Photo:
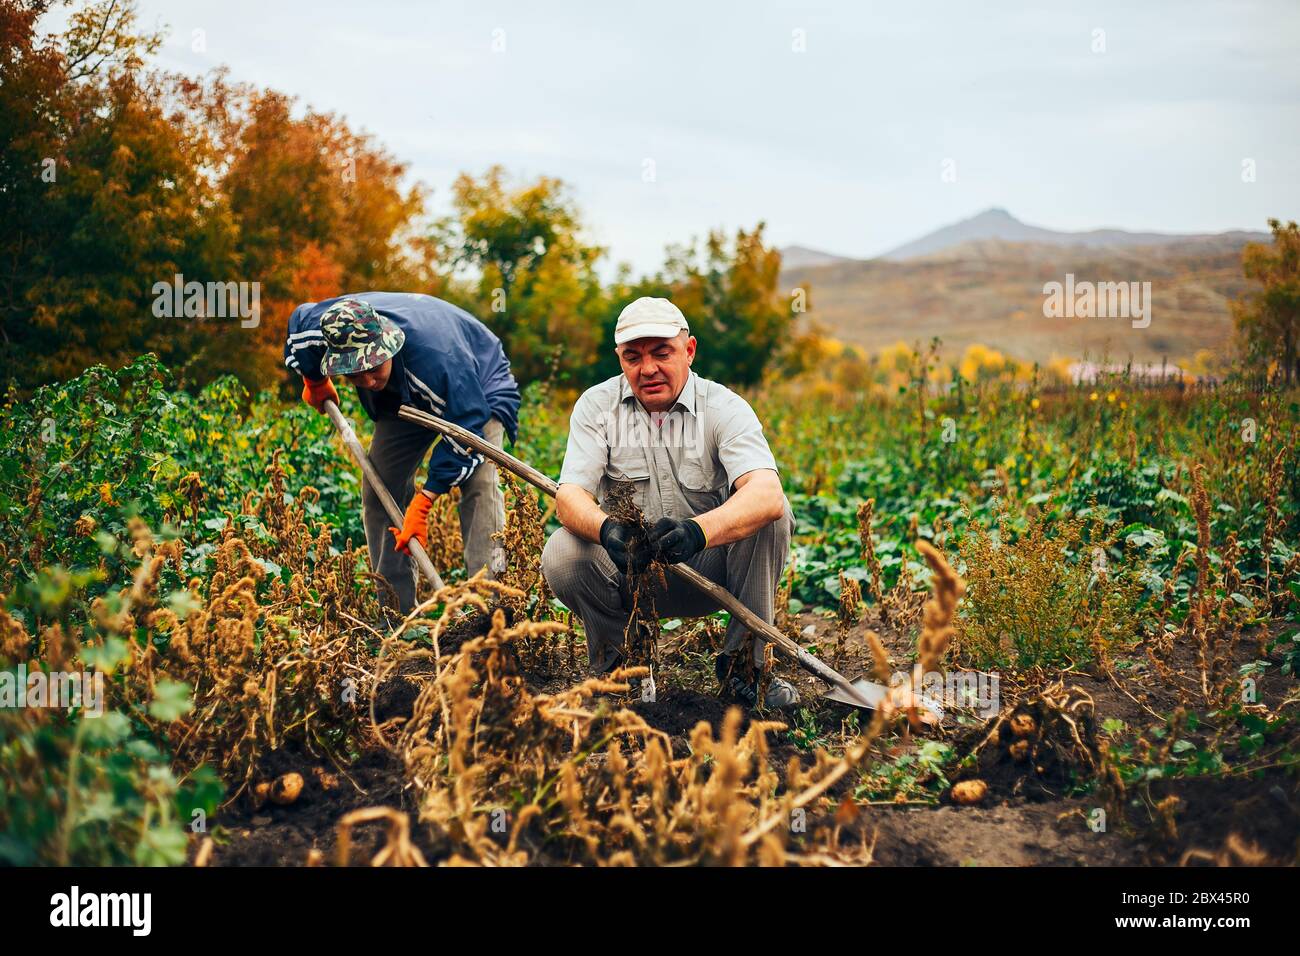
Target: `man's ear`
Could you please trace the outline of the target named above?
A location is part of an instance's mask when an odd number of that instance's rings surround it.
[[[686,350],[688,358],[688,365],[691,364],[696,353],[697,341],[694,336],[688,336],[686,346]]]

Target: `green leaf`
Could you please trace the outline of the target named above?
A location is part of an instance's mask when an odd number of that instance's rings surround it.
[[[136,864],[142,866],[176,866],[184,863],[188,842],[186,833],[175,824],[169,824],[148,829],[141,838],[134,855]]]
[[[1167,544],[1164,534],[1156,529],[1143,526],[1139,526],[1140,530],[1133,531],[1125,536],[1125,541],[1129,544],[1139,547],[1163,547]]]
[[[130,720],[119,711],[109,711],[98,718],[83,718],[82,734],[87,745],[93,747],[107,748],[114,747],[129,736],[131,729]]]
[[[1173,501],[1183,505],[1188,505],[1188,500],[1184,496],[1173,490],[1168,488],[1162,488],[1155,496],[1156,503],[1160,503],[1166,501]]]
[[[180,816],[183,821],[190,821],[194,809],[202,809],[209,817],[214,813],[226,789],[220,778],[213,768],[206,763],[198,767],[182,782],[177,794],[176,801]]]
[[[117,636],[108,636],[101,646],[87,645],[81,649],[81,659],[84,666],[110,675],[120,664],[129,658],[129,645],[125,639]]]
[[[155,696],[149,707],[149,714],[157,719],[171,722],[178,719],[193,708],[190,686],[186,683],[165,679],[158,682],[155,687]]]
[[[78,816],[78,825],[96,822],[111,822],[117,813],[116,806],[112,794],[107,791],[97,791],[81,804]]]
[[[167,607],[176,615],[178,619],[183,620],[191,613],[202,608],[202,602],[198,599],[187,589],[180,589],[169,593],[164,600]]]

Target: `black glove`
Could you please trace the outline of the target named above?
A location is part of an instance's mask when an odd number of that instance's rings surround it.
[[[678,563],[689,560],[705,548],[707,543],[706,537],[700,525],[693,519],[679,520],[662,516],[649,533],[649,546],[657,558],[668,563]]]
[[[604,520],[600,530],[600,542],[620,572],[627,574],[639,574],[645,571],[651,561],[651,549],[642,542],[638,543],[634,540],[635,526],[618,522],[611,517]]]

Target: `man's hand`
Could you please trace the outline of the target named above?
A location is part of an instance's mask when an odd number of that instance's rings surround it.
[[[643,543],[639,546],[633,541],[634,525],[620,523],[611,517],[605,519],[600,529],[600,542],[620,572],[627,574],[640,574],[648,567],[651,559],[651,549]]]
[[[325,400],[332,400],[337,406],[339,402],[339,396],[330,378],[315,380],[304,378],[304,388],[302,394],[302,399],[320,413],[324,413],[324,404]]]
[[[428,547],[428,517],[433,501],[432,497],[421,490],[413,498],[405,513],[402,528],[390,527],[390,531],[395,535],[395,547],[398,552],[409,554],[409,542],[413,539],[417,540],[423,549]]]
[[[679,520],[662,516],[649,532],[649,545],[656,557],[665,562],[674,564],[687,561],[707,547],[707,539],[699,523],[692,519]]]

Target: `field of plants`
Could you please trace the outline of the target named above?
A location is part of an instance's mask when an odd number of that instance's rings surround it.
[[[0,427],[0,670],[95,671],[105,675],[104,714],[44,707],[0,708],[0,861],[13,864],[438,865],[1297,863],[1300,832],[1300,473],[1296,448],[1300,395],[1287,391],[1139,389],[1124,381],[1066,389],[994,380],[932,387],[928,355],[914,353],[911,379],[894,393],[837,393],[770,384],[751,395],[780,465],[797,522],[794,556],[779,601],[778,627],[850,677],[937,674],[998,679],[994,700],[947,699],[942,723],[921,723],[901,686],[891,706],[866,714],[820,698],[816,681],[776,659],[771,670],[799,684],[804,702],[791,713],[746,713],[718,694],[712,668],[726,616],[652,624],[657,697],[649,702],[628,691],[637,666],[599,680],[587,675],[581,627],[548,593],[538,567],[545,535],[556,526],[550,502],[526,486],[507,481],[509,570],[497,581],[463,580],[453,501],[434,507],[429,552],[449,583],[405,623],[383,620],[360,526],[360,477],[322,415],[221,378],[190,395],[149,355],[115,372],[102,367],[4,406]],[[572,394],[542,382],[527,389],[515,456],[558,476]],[[349,387],[344,411],[366,427]]]

